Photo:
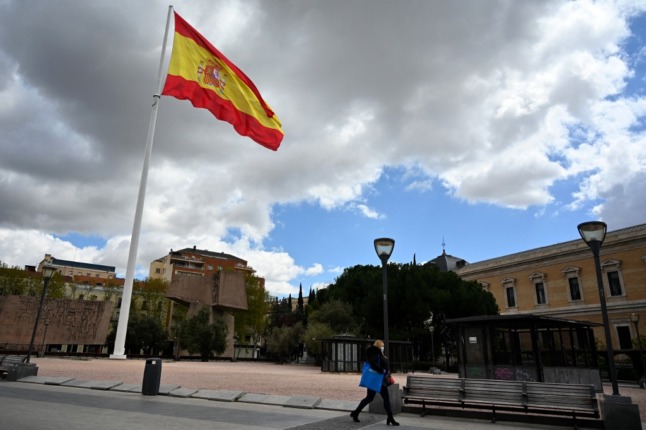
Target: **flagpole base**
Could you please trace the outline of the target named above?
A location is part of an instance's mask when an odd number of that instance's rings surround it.
[[[109,357],[109,359],[114,360],[124,360],[128,357],[125,355],[115,354],[111,354]]]

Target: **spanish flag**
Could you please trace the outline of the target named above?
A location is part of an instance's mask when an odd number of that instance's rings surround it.
[[[191,101],[194,107],[208,109],[217,119],[229,122],[240,135],[247,136],[262,145],[272,150],[277,150],[284,136],[279,119],[264,100],[254,84],[249,78],[207,40],[175,12],[175,30],[172,54],[167,76],[162,95],[172,96],[178,99]]]

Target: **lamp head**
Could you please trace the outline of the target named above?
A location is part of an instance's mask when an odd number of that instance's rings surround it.
[[[43,278],[48,280],[53,276],[56,271],[56,269],[54,266],[48,265],[44,265],[42,269],[42,274]]]
[[[636,324],[639,322],[639,314],[633,312],[630,317],[631,321]]]
[[[378,238],[380,239],[375,239],[374,243],[375,251],[384,265],[387,262],[391,255],[393,251],[395,242],[393,239],[387,238]]]
[[[599,221],[591,221],[589,222],[585,222],[578,225],[578,229],[581,236],[585,243],[591,246],[596,243],[600,246],[605,239],[607,228],[606,223]]]

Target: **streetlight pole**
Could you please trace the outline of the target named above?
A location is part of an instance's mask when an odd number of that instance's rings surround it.
[[[646,369],[645,369],[643,357],[643,351],[641,339],[638,325],[639,321],[639,315],[633,312],[630,318],[633,323],[635,327],[638,341],[639,352],[640,364],[640,373],[641,373],[639,381],[640,388],[645,388],[646,384],[646,379],[644,374]]]
[[[433,326],[431,326],[429,330],[430,330],[431,336],[431,340],[432,348],[431,353],[432,351],[432,367],[435,367],[435,361],[434,342],[434,333],[435,327]]]
[[[55,272],[55,268],[48,265],[44,265],[42,270],[43,282],[44,282],[42,291],[41,296],[40,304],[38,308],[30,342],[27,356],[26,363],[30,363],[30,360],[34,346],[34,343],[39,321],[45,301],[48,285],[51,278]]]
[[[610,331],[608,315],[604,289],[603,285],[601,267],[599,255],[600,249],[605,238],[607,226],[604,222],[596,221],[580,223],[577,227],[582,238],[589,247],[593,253],[599,294],[607,352],[607,360],[613,395],[618,396],[619,392],[616,371],[614,361],[614,356]]]
[[[393,239],[387,238],[374,239],[374,244],[375,250],[382,263],[383,282],[383,309],[384,331],[384,352],[386,356],[389,356],[389,344],[388,321],[387,283],[387,263],[393,251],[395,242]]]
[[[424,324],[429,331],[431,336],[431,349],[432,363],[431,368],[429,371],[431,372],[433,368],[435,363],[434,342],[434,335],[435,325],[434,327],[432,323],[433,321],[433,312],[430,312],[430,316],[426,321],[425,319]]]
[[[45,342],[48,326],[50,324],[50,320],[48,319],[46,319],[44,323],[45,327],[41,347],[41,353],[44,357],[45,349]]]

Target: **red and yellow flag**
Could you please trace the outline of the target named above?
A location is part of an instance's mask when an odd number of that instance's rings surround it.
[[[172,54],[167,78],[161,95],[171,96],[178,99],[191,101],[194,107],[207,109],[218,119],[229,122],[240,135],[247,136],[269,149],[277,150],[284,136],[280,121],[264,100],[252,81],[239,69],[207,40],[175,12],[175,30]]]

